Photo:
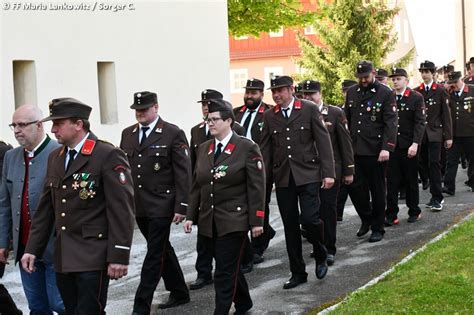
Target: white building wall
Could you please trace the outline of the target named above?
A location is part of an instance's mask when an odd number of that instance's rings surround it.
[[[134,11],[127,6],[124,10],[116,12],[100,10],[100,2],[82,2],[90,5],[89,10],[54,10],[50,8],[37,10],[27,10],[23,7],[14,9],[14,3],[31,3],[48,5],[49,1],[11,2],[8,11],[4,7],[0,12],[0,102],[0,137],[16,145],[12,132],[8,127],[15,108],[15,102],[12,64],[14,60],[35,60],[38,105],[47,114],[49,101],[54,98],[67,96],[74,97],[93,107],[91,118],[92,131],[100,137],[118,145],[122,129],[135,122],[134,112],[128,107],[133,103],[133,92],[148,90],[157,92],[160,106],[159,114],[166,120],[177,124],[189,134],[189,129],[201,119],[200,105],[196,101],[200,99],[200,92],[206,88],[218,89],[229,97],[229,57],[226,0],[210,1],[187,0],[183,1],[145,1],[123,2],[132,4]],[[101,124],[99,102],[97,62],[115,62],[118,115],[118,123],[107,125]],[[49,122],[46,127],[49,132],[50,126]]]

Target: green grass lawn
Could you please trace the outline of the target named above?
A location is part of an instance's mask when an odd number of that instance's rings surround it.
[[[466,314],[474,314],[474,217],[453,230],[445,237],[434,244],[430,244],[426,250],[418,254],[407,263],[397,267],[394,272],[373,286],[354,294],[330,314]]]

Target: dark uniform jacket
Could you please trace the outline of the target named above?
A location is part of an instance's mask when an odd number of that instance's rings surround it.
[[[397,147],[401,149],[407,149],[414,143],[421,145],[425,129],[426,120],[425,115],[425,106],[423,96],[407,87],[401,98],[397,101],[398,123],[398,128]]]
[[[396,145],[398,117],[397,116],[395,96],[389,88],[376,81],[369,86],[364,95],[364,89],[357,84],[349,88],[347,92],[345,105],[344,109],[346,114],[352,139],[354,155],[367,156],[378,156],[381,150],[393,151]]]
[[[339,179],[344,176],[349,176],[354,174],[354,159],[351,138],[347,126],[347,120],[344,111],[340,108],[335,106],[323,104],[321,111],[322,116],[327,129],[330,135],[334,156],[336,178]]]
[[[446,90],[443,86],[436,83],[433,83],[430,90],[426,93],[425,84],[423,83],[418,87],[413,89],[423,95],[425,101],[426,121],[426,134],[429,142],[441,142],[452,139],[452,122],[448,102],[448,94]]]
[[[253,123],[251,127],[251,132],[252,140],[258,144],[260,143],[261,139],[261,135],[263,128],[263,114],[270,109],[274,107],[263,102],[262,102],[260,106],[258,111],[255,113],[255,117]],[[242,119],[248,107],[244,105],[233,109],[236,121],[241,122],[241,125],[243,125]],[[245,137],[246,133],[245,131],[244,135]]]
[[[123,130],[120,147],[126,152],[132,170],[135,192],[135,202],[137,217],[173,217],[175,213],[185,215],[187,209],[192,177],[188,143],[184,132],[175,125],[165,121],[160,117],[154,128],[141,146],[139,142],[139,136],[140,128],[138,124],[133,125]]]
[[[291,172],[297,186],[318,182],[327,177],[335,179],[334,157],[329,134],[321,118],[317,106],[312,102],[295,98],[293,108],[288,119],[283,116],[279,104],[271,110],[265,112],[263,122],[264,123],[260,147],[266,165],[267,177],[274,179],[276,187],[288,187]]]
[[[463,91],[460,97],[456,96],[455,92],[451,92],[449,96],[450,107],[452,116],[453,126],[453,133],[454,137],[474,137],[474,86],[465,84]]]
[[[463,79],[464,83],[472,85],[474,85],[474,75],[469,75],[467,76]]]
[[[250,227],[263,225],[264,216],[265,182],[265,174],[262,156],[257,144],[246,138],[234,133],[230,140],[216,161],[214,161],[215,139],[209,140],[199,146],[197,154],[197,160],[190,200],[190,205],[187,215],[188,219],[198,223],[199,233],[207,237],[213,237],[213,220],[215,224],[216,232],[218,237],[234,232],[242,231],[247,232]]]
[[[133,187],[129,164],[123,151],[108,143],[99,140],[91,133],[67,172],[65,172],[65,158],[68,150],[64,146],[51,152],[48,162],[45,187],[36,213],[33,219],[29,238],[25,252],[41,257],[48,242],[52,227],[55,226],[56,238],[54,256],[54,264],[56,271],[61,273],[106,270],[108,263],[128,264],[134,226]]]
[[[2,177],[2,173],[4,157],[5,153],[9,150],[12,149],[12,146],[2,141],[0,141],[0,180]]]
[[[195,126],[191,130],[191,139],[190,143],[191,161],[192,170],[194,170],[196,162],[196,158],[197,150],[198,146],[208,140],[213,138],[211,135],[207,136],[206,133],[205,122],[201,122],[201,123]],[[238,135],[245,136],[245,129],[236,121],[235,121],[232,128]]]

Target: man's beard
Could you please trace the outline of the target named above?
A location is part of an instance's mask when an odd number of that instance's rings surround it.
[[[260,104],[262,100],[263,99],[259,99],[255,100],[252,98],[245,98],[245,104],[248,109],[253,110],[257,108]],[[252,101],[249,105],[248,101]]]

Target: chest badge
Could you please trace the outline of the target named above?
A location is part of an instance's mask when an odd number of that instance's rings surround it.
[[[155,171],[159,171],[161,167],[159,163],[155,163],[153,167],[153,168]]]

